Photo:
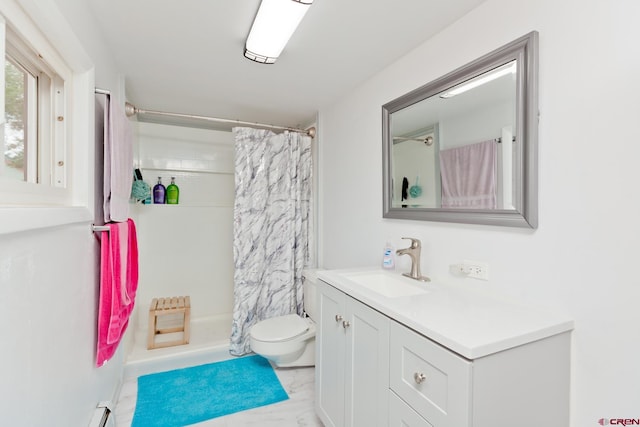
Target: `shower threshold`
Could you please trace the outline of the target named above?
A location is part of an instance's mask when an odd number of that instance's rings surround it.
[[[147,332],[146,327],[137,329],[134,334],[133,344],[124,364],[124,378],[135,378],[141,375],[215,362],[232,358],[229,352],[229,339],[231,331],[231,314],[191,319],[191,335],[189,344],[147,350]]]

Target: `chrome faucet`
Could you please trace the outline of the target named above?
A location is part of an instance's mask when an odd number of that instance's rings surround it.
[[[419,239],[405,237],[401,238],[411,240],[411,244],[408,248],[396,250],[396,255],[407,255],[411,258],[412,264],[410,273],[403,273],[404,276],[417,280],[425,282],[429,282],[431,280],[427,277],[421,275],[420,265],[421,243]]]

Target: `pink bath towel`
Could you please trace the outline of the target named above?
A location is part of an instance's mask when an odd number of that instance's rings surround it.
[[[442,208],[491,209],[497,209],[497,152],[495,139],[487,141],[461,147],[442,150],[440,152],[440,162],[442,186]]]
[[[133,310],[138,281],[138,256],[136,230],[133,220],[129,218],[127,222],[107,224],[110,231],[101,233],[101,263],[99,309],[98,316],[97,366],[101,366],[113,356],[127,327],[129,318]]]

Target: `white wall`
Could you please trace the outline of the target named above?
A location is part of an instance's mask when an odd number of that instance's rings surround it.
[[[443,150],[463,146],[501,137],[501,129],[505,127],[510,127],[515,128],[515,102],[503,102],[489,107],[471,111],[467,111],[462,114],[445,118],[440,123],[440,149]]]
[[[0,301],[4,302],[0,315],[0,335],[3,341],[0,369],[0,424],[17,426],[72,425],[85,426],[89,422],[93,409],[100,400],[111,399],[121,375],[122,363],[122,351],[118,352],[106,366],[95,369],[96,322],[98,286],[94,239],[87,223],[73,226],[3,235],[0,245]]]
[[[112,398],[118,387],[122,372],[122,350],[105,367],[95,368],[98,280],[97,265],[98,245],[84,214],[79,223],[0,235],[0,336],[3,344],[0,359],[0,424],[16,426],[87,426],[97,403]],[[77,50],[75,44],[89,56],[95,65],[88,78],[96,77],[96,85],[119,92],[120,80],[115,71],[112,58],[97,32],[97,24],[84,7],[62,0],[20,0],[20,4],[33,16],[62,54]],[[79,168],[91,171],[93,149],[88,148],[93,142],[93,124],[88,122],[85,131],[76,135],[85,145],[74,153],[82,153],[73,160]],[[36,209],[13,209],[16,217],[39,217]],[[65,209],[55,215],[60,222],[74,222]],[[85,189],[84,202],[86,212],[92,209],[92,201],[87,198]],[[68,33],[71,29],[77,37],[72,42]],[[77,69],[88,64],[70,64]],[[93,94],[87,90],[87,99],[92,99]],[[91,183],[93,176],[82,176]]]
[[[497,289],[569,313],[574,319],[571,403],[573,427],[596,425],[598,418],[640,418],[640,370],[637,360],[640,353],[640,280],[636,272],[638,261],[640,190],[638,129],[640,81],[639,25],[640,3],[634,0],[520,0],[488,0],[475,10],[320,113],[320,265],[328,269],[379,264],[383,245],[390,235],[394,245],[402,247],[401,236],[419,237],[423,244],[422,271],[436,280],[452,280],[447,267],[464,259],[486,261],[490,266],[491,281],[477,286]],[[540,32],[540,65],[539,184],[540,225],[536,231],[485,226],[383,219],[381,193],[381,105],[533,30]],[[405,256],[399,260],[399,269],[409,269]]]
[[[233,307],[233,249],[234,155],[232,134],[228,132],[146,123],[137,123],[137,145],[136,164],[141,168],[144,180],[153,188],[159,176],[165,186],[169,185],[171,176],[175,176],[180,192],[179,205],[136,205],[133,216],[137,224],[140,271],[140,277],[137,297],[139,302],[139,328],[146,328],[148,306],[152,298],[183,295],[191,296],[192,317],[207,317],[230,314]]]
[[[99,25],[93,16],[88,3],[80,0],[53,0],[56,4],[68,22],[71,28],[77,36],[82,44],[86,52],[90,55],[95,67],[95,75],[96,87],[110,91],[112,95],[121,100],[124,100],[125,86],[123,76],[119,74],[117,67],[115,63],[113,53],[107,45],[100,31]]]

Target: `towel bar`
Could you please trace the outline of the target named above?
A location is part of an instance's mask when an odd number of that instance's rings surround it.
[[[110,231],[110,227],[106,226],[97,226],[92,224],[92,226],[91,227],[93,232],[108,232]]]

